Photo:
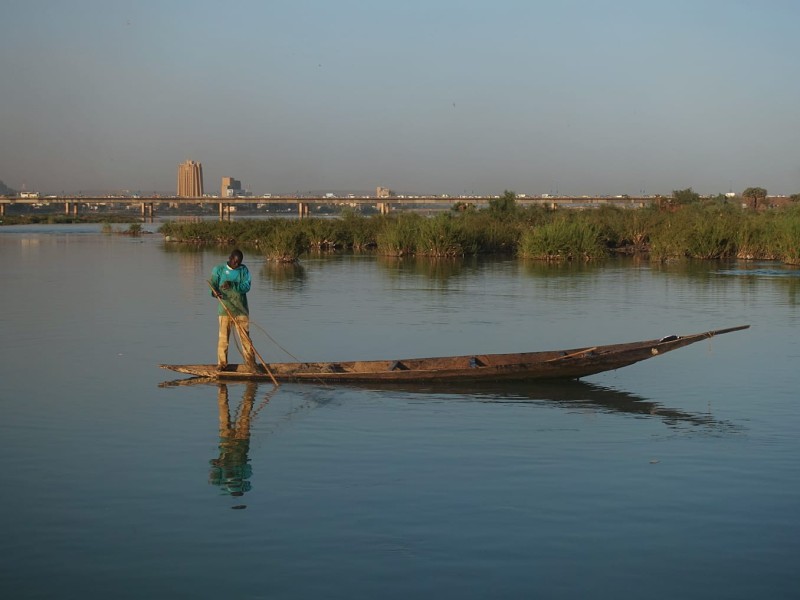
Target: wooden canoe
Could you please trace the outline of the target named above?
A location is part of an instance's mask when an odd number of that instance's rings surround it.
[[[747,329],[749,324],[735,327],[682,336],[673,335],[646,341],[558,350],[521,353],[470,355],[443,357],[337,362],[310,362],[270,363],[268,368],[278,381],[303,381],[329,384],[355,382],[436,382],[503,381],[575,379],[624,367],[721,334]],[[260,364],[254,372],[241,365],[232,364],[220,372],[214,364],[177,365],[161,364],[162,368],[218,382],[243,380],[256,381],[271,381],[271,377]]]

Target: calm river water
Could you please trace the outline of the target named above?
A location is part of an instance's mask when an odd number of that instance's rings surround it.
[[[514,260],[401,261],[365,256],[305,257],[299,267],[272,268],[255,255],[244,255],[255,280],[250,297],[255,345],[268,361],[291,360],[276,343],[301,360],[386,358],[556,349],[684,334],[750,323],[753,328],[709,340],[646,362],[579,382],[437,389],[371,389],[289,384],[272,393],[271,386],[159,386],[179,375],[159,369],[158,363],[214,362],[217,310],[204,281],[228,253],[223,249],[200,251],[166,246],[158,233],[137,238],[101,234],[98,225],[0,228],[1,289],[0,448],[3,462],[0,598],[650,598],[791,598],[800,590],[800,406],[797,402],[800,310],[800,271],[772,263],[654,266],[629,262],[551,267]]]

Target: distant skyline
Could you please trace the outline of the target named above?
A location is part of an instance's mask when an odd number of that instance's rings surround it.
[[[381,185],[402,194],[489,195],[509,190],[529,194],[556,193],[567,195],[664,194],[689,187],[704,195],[764,186],[771,195],[800,193],[800,81],[796,75],[796,25],[800,20],[800,2],[789,0],[562,1],[338,0],[211,1],[5,0],[0,41],[0,178],[8,187],[57,194],[89,190],[174,193],[177,165],[189,159],[203,163],[206,189],[216,190],[224,176],[234,177],[255,194],[291,194],[313,190],[372,190]]]

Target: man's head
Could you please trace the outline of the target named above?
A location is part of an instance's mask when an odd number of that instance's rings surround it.
[[[234,249],[230,255],[227,263],[230,268],[234,269],[239,267],[243,260],[243,253],[238,249]]]

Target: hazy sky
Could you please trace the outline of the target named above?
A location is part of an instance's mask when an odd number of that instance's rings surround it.
[[[766,187],[770,194],[800,193],[800,84],[797,42],[800,2],[793,0],[599,0],[595,1],[429,0],[191,0],[2,0],[0,39],[0,179],[11,187],[51,193],[108,190],[175,192],[177,165],[187,159],[203,162],[206,192],[217,192],[221,176],[234,176],[255,194],[375,189],[380,184],[402,193],[560,193],[569,195],[663,193],[692,186],[698,193],[739,192],[749,186]]]

